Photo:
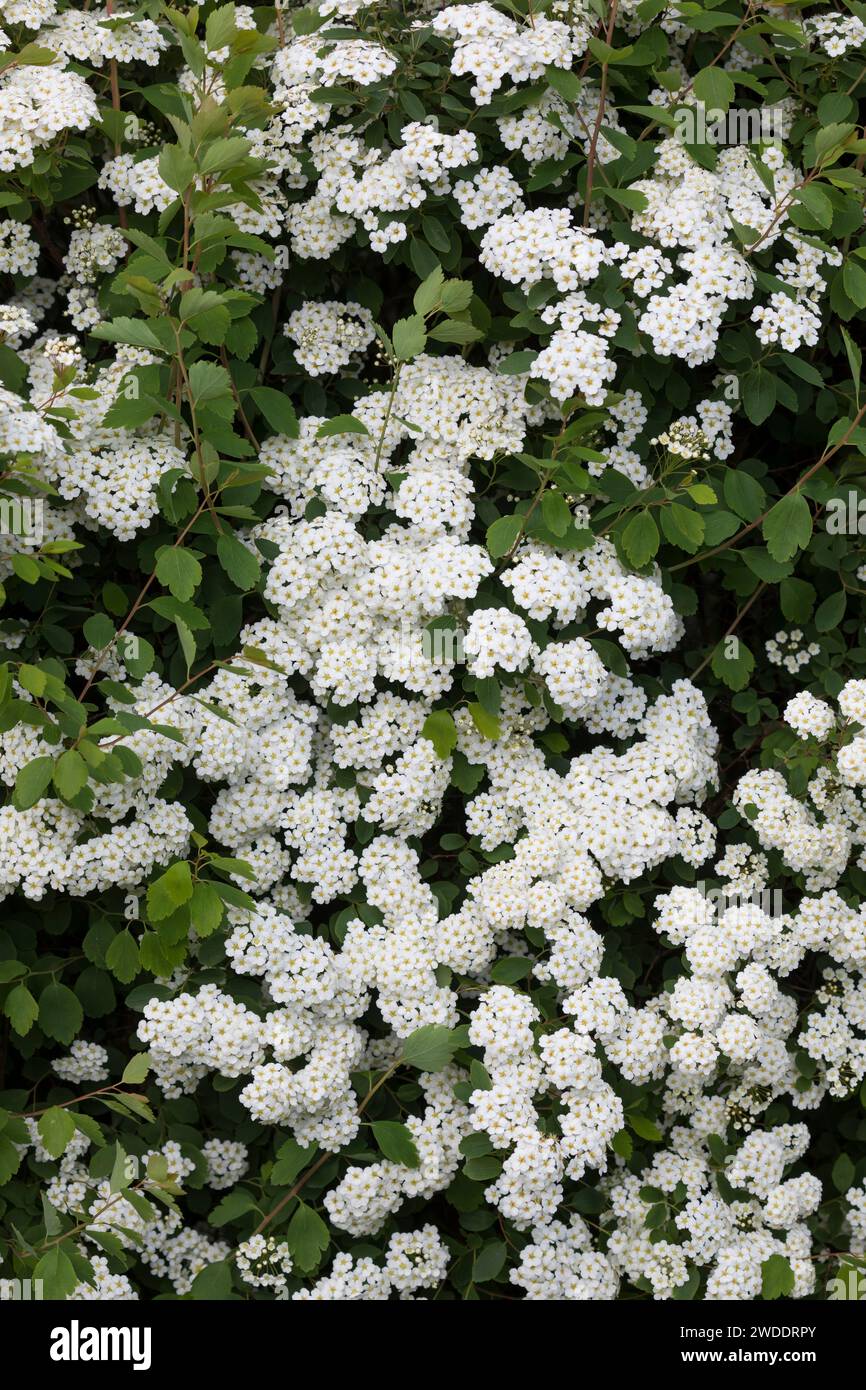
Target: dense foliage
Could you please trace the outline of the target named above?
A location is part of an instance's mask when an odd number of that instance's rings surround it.
[[[0,0],[0,642],[0,889],[0,1221],[0,1278],[41,1280],[46,1298],[572,1299],[833,1297],[866,1262],[866,694],[866,411],[859,344],[866,307],[864,208],[866,6],[716,0],[323,1],[308,8]]]

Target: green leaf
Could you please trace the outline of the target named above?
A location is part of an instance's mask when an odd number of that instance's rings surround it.
[[[87,765],[80,753],[73,749],[69,749],[60,756],[53,768],[53,782],[60,796],[68,801],[73,800],[87,783],[89,777]]]
[[[302,1146],[290,1137],[279,1148],[273,1168],[270,1175],[270,1182],[275,1185],[290,1186],[298,1176],[312,1161],[319,1147],[314,1143],[308,1146]]]
[[[799,189],[797,193],[797,201],[804,206],[817,226],[823,228],[829,228],[833,220],[833,206],[826,194],[816,184],[807,184]]]
[[[99,652],[109,647],[115,637],[115,626],[105,614],[98,613],[88,618],[83,625],[83,634],[93,651]]]
[[[672,1299],[680,1301],[690,1300],[694,1299],[700,1285],[700,1272],[697,1268],[693,1268],[690,1272],[688,1277],[682,1284],[675,1287],[671,1292]]]
[[[44,671],[25,662],[19,669],[18,678],[21,685],[38,699],[45,694],[48,682],[48,676]]]
[[[424,319],[420,314],[416,314],[398,321],[394,325],[392,332],[392,341],[395,355],[398,361],[403,362],[409,361],[424,352],[426,344],[426,336]]]
[[[443,760],[450,756],[457,744],[458,734],[453,717],[448,710],[436,710],[427,716],[421,731],[422,737],[429,739],[433,744],[438,757]]]
[[[41,995],[39,1002],[39,1026],[48,1037],[65,1044],[71,1043],[81,1027],[84,1018],[82,1006],[73,991],[61,983],[55,981],[48,985]]]
[[[502,698],[502,691],[498,680],[494,677],[475,678],[475,693],[480,703],[489,714],[496,716],[501,712]]]
[[[550,65],[545,68],[546,81],[566,102],[573,103],[578,100],[582,86],[581,78],[572,71]]]
[[[115,1140],[114,1149],[114,1155],[109,1180],[110,1191],[115,1194],[128,1188],[132,1181],[127,1164],[127,1155],[120,1142]]]
[[[91,1018],[100,1018],[112,1012],[116,1007],[117,1002],[113,983],[105,970],[92,966],[87,966],[75,980],[74,990],[81,1003],[86,1015]]]
[[[190,905],[190,916],[192,925],[199,937],[205,938],[218,928],[222,920],[224,909],[223,903],[213,884],[206,882],[197,882],[194,887]]]
[[[838,627],[842,621],[846,610],[847,600],[847,595],[844,589],[826,598],[819,606],[814,616],[815,626],[818,632],[828,632]]]
[[[599,185],[598,194],[618,206],[624,207],[632,211],[644,211],[648,205],[647,196],[639,190],[627,188],[619,188],[611,186]]]
[[[197,362],[189,370],[189,383],[192,397],[197,406],[207,404],[214,410],[219,407],[218,413],[230,419],[234,412],[231,378],[224,367],[211,362]]]
[[[422,229],[424,237],[428,244],[442,255],[447,255],[450,250],[450,238],[442,223],[432,216],[423,216],[422,221]]]
[[[19,984],[13,988],[7,996],[3,1008],[4,1013],[10,1020],[12,1028],[21,1036],[26,1036],[39,1014],[39,1005],[30,991],[24,984]]]
[[[538,352],[534,350],[522,350],[511,353],[500,361],[496,370],[501,374],[515,375],[527,372],[538,356]]]
[[[23,810],[29,809],[41,799],[51,781],[54,768],[54,759],[50,756],[40,756],[25,764],[18,773],[15,781],[14,796],[16,805]]]
[[[4,1134],[0,1134],[0,1187],[4,1186],[17,1171],[23,1159],[23,1151],[18,1149],[12,1141]]]
[[[497,1277],[504,1268],[507,1254],[507,1247],[503,1241],[496,1240],[486,1244],[475,1254],[472,1273],[472,1283],[484,1283]]]
[[[481,1155],[468,1159],[463,1168],[464,1174],[471,1180],[477,1182],[487,1182],[498,1177],[502,1169],[502,1164],[499,1158],[494,1155]]]
[[[413,1031],[405,1041],[403,1051],[403,1062],[420,1070],[430,1072],[442,1071],[450,1062],[456,1049],[456,1044],[451,1030],[443,1025],[429,1024]]]
[[[38,1132],[43,1145],[53,1158],[57,1158],[64,1153],[76,1130],[75,1119],[66,1108],[52,1107],[39,1116],[37,1123]]]
[[[212,854],[210,858],[211,866],[227,874],[235,874],[251,880],[255,879],[255,873],[247,862],[243,859]]]
[[[127,1064],[122,1074],[121,1080],[123,1084],[138,1085],[144,1081],[151,1067],[149,1056],[145,1051],[134,1055]]]
[[[404,1123],[396,1121],[376,1121],[370,1125],[379,1149],[387,1159],[412,1169],[420,1167],[420,1157],[411,1133]]]
[[[252,1193],[242,1188],[237,1188],[227,1194],[208,1215],[208,1224],[218,1228],[223,1226],[256,1209],[255,1199]]]
[[[760,425],[771,415],[776,405],[777,395],[777,388],[775,376],[765,370],[759,368],[748,373],[742,380],[742,398],[744,413],[753,424]]]
[[[227,181],[231,179],[234,172],[232,166],[240,163],[251,151],[250,141],[243,136],[221,137],[211,142],[199,160],[199,168],[202,174],[212,174],[217,171],[226,171]]]
[[[799,492],[793,492],[783,498],[773,506],[763,521],[762,533],[770,555],[779,562],[790,560],[799,550],[806,548],[812,535],[812,515],[806,498]]]
[[[160,340],[144,320],[122,316],[108,322],[99,324],[90,330],[91,336],[102,340],[133,345],[161,353],[165,350]]]
[[[190,900],[193,893],[193,886],[190,866],[187,861],[177,861],[149,886],[147,892],[147,908],[149,916],[153,921],[160,921],[168,917],[178,908]]]
[[[364,435],[368,435],[369,431],[362,421],[351,415],[339,415],[324,422],[317,429],[316,438],[323,438],[346,433],[352,433]]]
[[[795,1284],[795,1276],[788,1259],[780,1254],[774,1253],[762,1262],[761,1268],[762,1274],[762,1299],[767,1300],[774,1300],[782,1296],[792,1294]]]
[[[217,540],[217,554],[220,564],[237,588],[247,591],[253,588],[258,582],[261,576],[261,569],[258,559],[247,547],[232,534],[224,533]]]
[[[446,319],[433,327],[429,330],[428,337],[439,342],[464,345],[477,341],[484,336],[483,330],[470,323],[454,319]]]
[[[790,622],[801,624],[809,620],[812,614],[816,597],[816,590],[812,584],[796,578],[783,578],[779,587],[780,607],[785,618]]]
[[[183,619],[178,615],[174,619],[180,645],[186,664],[188,674],[195,659],[197,649],[195,638],[191,630]],[[118,755],[122,749],[118,749]]]
[[[714,650],[711,666],[713,672],[730,690],[739,691],[747,686],[755,664],[753,654],[740,638],[721,639]]]
[[[573,519],[571,511],[563,495],[557,491],[549,489],[542,496],[541,508],[544,523],[555,536],[564,537]]]
[[[718,66],[704,68],[695,75],[692,85],[696,97],[705,107],[726,112],[735,94],[735,84],[730,75]]]
[[[116,978],[125,984],[130,983],[140,969],[139,950],[134,940],[128,931],[121,931],[116,935],[105,953],[105,962],[106,966]]]
[[[522,531],[525,518],[515,514],[502,517],[493,522],[487,529],[486,540],[488,552],[494,560],[502,558],[512,550]]]
[[[179,193],[184,193],[193,181],[196,173],[195,160],[179,145],[164,146],[158,158],[158,169],[160,176],[169,187]]]
[[[498,718],[492,715],[478,702],[470,702],[467,706],[468,711],[479,733],[486,739],[495,741],[501,736],[501,727]]]
[[[180,308],[181,317],[187,327],[203,342],[213,345],[224,344],[231,321],[231,317],[228,309],[216,291],[195,288],[185,293],[182,298]]]
[[[766,583],[775,583],[789,576],[793,568],[792,561],[780,561],[772,558],[765,547],[759,546],[749,546],[740,552],[743,561],[749,570]]]
[[[12,565],[15,575],[24,582],[30,584],[36,584],[42,576],[42,571],[36,561],[29,556],[20,553],[12,556]]]
[[[632,1156],[634,1150],[634,1146],[632,1138],[627,1129],[620,1129],[613,1137],[611,1141],[611,1147],[616,1154],[628,1161]]]
[[[855,1180],[856,1174],[855,1166],[847,1153],[843,1152],[837,1157],[832,1170],[832,1180],[837,1192],[844,1193],[851,1187]]]
[[[34,1280],[41,1281],[43,1297],[49,1300],[65,1300],[76,1288],[81,1281],[69,1257],[64,1251],[61,1244],[56,1244],[39,1259],[33,1271]]]
[[[226,1301],[232,1299],[232,1276],[230,1264],[226,1261],[219,1261],[206,1265],[194,1278],[191,1288],[191,1295],[194,1300],[215,1301]]]
[[[853,340],[847,330],[839,325],[844,344],[854,387],[855,395],[855,403],[859,410],[862,364],[862,353],[859,347]]]
[[[473,286],[470,282],[456,279],[449,279],[444,284],[441,297],[441,308],[448,314],[459,314],[467,311],[472,303],[474,296]]]
[[[529,975],[532,969],[532,962],[528,957],[513,956],[503,958],[495,962],[490,971],[491,977],[496,983],[505,984],[513,984]]]
[[[842,273],[842,280],[845,292],[850,300],[860,309],[866,308],[866,270],[857,262],[850,258],[845,261]]]
[[[619,49],[596,37],[591,37],[588,42],[590,52],[601,62],[607,64],[620,62],[625,60],[634,52],[634,45],[629,44]]]
[[[135,646],[124,647],[119,643],[119,649],[128,672],[135,679],[140,679],[152,669],[155,658],[154,647],[144,637],[137,637]]]
[[[417,315],[425,316],[431,313],[440,302],[442,289],[445,279],[444,272],[441,266],[437,265],[425,279],[415,292],[413,306]]]
[[[699,550],[704,538],[705,525],[704,518],[697,512],[676,502],[672,502],[669,506],[662,508],[660,513],[662,528],[668,541],[690,554],[694,554]]]
[[[230,45],[237,31],[236,22],[236,7],[234,3],[221,6],[212,12],[206,21],[205,32],[206,47],[210,53]]]
[[[137,959],[136,972],[140,968],[159,978],[168,978],[177,962],[177,952],[181,951],[181,961],[185,954],[185,948],[182,944],[178,947],[173,936],[169,939],[159,935],[154,931],[146,931],[137,949]]]
[[[268,424],[279,434],[295,440],[299,435],[299,426],[296,413],[289,397],[270,387],[257,387],[248,392],[251,398],[261,411]]]
[[[286,1240],[294,1261],[304,1273],[316,1267],[330,1242],[329,1230],[326,1224],[314,1209],[300,1201],[286,1232]]]
[[[202,580],[202,569],[197,559],[180,546],[165,547],[159,554],[156,563],[156,575],[160,582],[167,587],[173,596],[182,601],[186,601],[190,599]]]
[[[822,161],[831,152],[843,145],[855,131],[856,126],[846,123],[831,123],[822,127],[815,134],[815,152],[817,160]]]
[[[660,1143],[663,1138],[662,1133],[654,1123],[646,1117],[638,1114],[626,1116],[630,1126],[639,1137],[650,1142]]]
[[[659,531],[650,510],[644,510],[635,514],[626,526],[622,534],[622,546],[628,560],[637,569],[642,569],[657,552],[660,542]]]

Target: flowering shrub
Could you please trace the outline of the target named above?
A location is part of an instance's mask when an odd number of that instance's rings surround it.
[[[866,305],[862,97],[866,11],[729,0],[320,1],[308,8],[0,0],[0,569],[2,576],[0,927],[0,1198],[5,1237],[0,1278],[39,1278],[49,1299],[821,1298],[866,1256],[866,651],[860,639],[866,589],[866,430],[859,341]]]

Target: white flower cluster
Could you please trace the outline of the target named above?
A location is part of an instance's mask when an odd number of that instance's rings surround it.
[[[196,1275],[209,1264],[225,1260],[231,1252],[228,1245],[184,1223],[180,1207],[129,1200],[124,1189],[114,1190],[108,1179],[94,1179],[82,1160],[92,1140],[77,1130],[58,1163],[57,1171],[44,1190],[47,1199],[58,1213],[69,1215],[82,1226],[82,1253],[95,1269],[96,1281],[83,1281],[69,1296],[72,1300],[97,1298],[128,1299],[139,1296],[126,1276],[111,1274],[101,1252],[102,1236],[135,1253],[152,1275],[168,1279],[179,1296],[189,1293]],[[176,1141],[168,1141],[158,1152],[166,1166],[169,1178],[178,1183],[192,1171],[195,1163],[184,1158]],[[35,1159],[43,1163],[51,1157],[39,1141],[36,1120],[27,1120]],[[145,1154],[141,1161],[144,1168],[150,1155]]]
[[[312,376],[335,372],[349,364],[354,356],[364,350],[375,337],[372,314],[357,303],[322,302],[308,301],[289,315],[282,331],[296,343],[294,351],[297,362]]]
[[[99,66],[108,61],[123,63],[139,62],[151,66],[155,66],[168,46],[168,38],[152,20],[133,17],[109,6],[102,10],[71,10],[50,17],[51,21],[41,35],[41,41],[55,52],[91,66]]]
[[[107,1051],[101,1045],[78,1039],[72,1043],[68,1057],[55,1059],[53,1069],[58,1077],[67,1082],[74,1084],[86,1081],[97,1082],[106,1080],[109,1075]]]
[[[152,1217],[83,1161],[90,1139],[77,1130],[45,1190],[50,1204],[74,1220],[95,1273],[71,1298],[136,1298],[135,1284],[90,1250],[104,1234],[183,1298],[201,1269],[231,1257],[246,1288],[300,1301],[411,1299],[447,1278],[452,1252],[435,1226],[393,1229],[454,1183],[468,1154],[491,1161],[483,1196],[523,1241],[509,1279],[529,1300],[613,1300],[626,1282],[665,1300],[699,1276],[708,1299],[757,1298],[768,1257],[788,1258],[799,1298],[815,1289],[809,1220],[823,1201],[800,1114],[852,1093],[866,1078],[866,913],[840,881],[850,864],[866,871],[866,681],[848,680],[834,703],[802,690],[785,704],[781,738],[816,764],[800,794],[775,766],[744,772],[732,796],[744,839],[724,847],[712,873],[727,885],[716,902],[692,884],[716,853],[716,828],[703,810],[718,787],[718,735],[698,686],[639,664],[673,651],[686,630],[659,568],[633,573],[592,515],[608,467],[642,488],[670,467],[698,472],[733,455],[738,416],[709,370],[691,395],[665,361],[700,370],[715,362],[725,322],[782,357],[818,343],[829,273],[842,259],[788,216],[805,179],[781,144],[724,147],[706,169],[675,136],[661,135],[625,207],[590,200],[566,186],[572,145],[608,167],[630,147],[611,89],[584,82],[575,100],[521,87],[573,72],[598,26],[592,7],[559,3],[526,18],[486,3],[413,6],[419,56],[431,33],[443,76],[468,77],[478,113],[450,133],[415,113],[411,86],[385,111],[384,88],[399,63],[364,0],[326,0],[340,27],[280,38],[254,63],[269,102],[246,133],[267,164],[250,207],[218,189],[205,216],[240,232],[225,260],[231,284],[273,299],[275,377],[303,377],[298,434],[270,434],[258,450],[269,497],[225,512],[264,576],[238,640],[250,663],[216,661],[191,695],[154,671],[138,679],[134,627],[108,653],[84,649],[68,663],[84,681],[107,675],[107,708],[143,725],[122,740],[142,768],[123,783],[94,782],[87,812],[52,794],[0,807],[0,896],[136,894],[204,837],[249,866],[215,952],[200,979],[193,932],[189,968],[162,975],[137,1027],[158,1087],[182,1116],[207,1077],[231,1096],[237,1138],[207,1138],[196,1161],[175,1138],[152,1140],[171,1177],[228,1193],[254,1169],[256,1126],[344,1160],[318,1199],[334,1230],[362,1244],[298,1291],[299,1265],[281,1232],[258,1230],[233,1249],[168,1205]],[[159,139],[131,130],[99,168],[97,204],[122,209],[121,227],[81,210],[69,222],[53,282],[36,275],[53,248],[13,216],[0,219],[0,272],[15,278],[0,311],[0,339],[24,364],[21,391],[0,387],[0,452],[25,463],[45,491],[44,536],[136,541],[149,568],[149,526],[194,470],[188,426],[163,417],[120,429],[108,414],[160,359],[146,348],[89,343],[132,245],[178,197],[160,173]],[[0,0],[3,23],[38,33],[57,61],[7,67],[0,78],[0,170],[27,169],[100,120],[109,64],[160,65],[171,29],[126,7],[56,13],[52,0]],[[384,385],[367,259],[401,275],[434,252],[455,266],[458,231],[501,300],[487,357],[463,330],[485,313],[478,300],[449,320],[426,316],[427,343]],[[461,1028],[459,1059],[396,1092],[417,1166],[366,1152],[357,1074],[398,1067],[406,1038],[424,1027]],[[572,477],[520,513],[516,464],[540,432],[551,438],[567,416],[591,414]],[[35,719],[0,731],[0,779],[8,790],[33,759],[56,757],[24,672],[11,674],[11,694]],[[606,910],[625,903],[623,922],[649,908],[667,984],[635,987]],[[80,1037],[50,1067],[65,1086],[108,1081],[109,1051]],[[827,58],[840,57],[866,38],[862,20],[827,13],[802,25]],[[767,660],[793,678],[822,650],[798,628],[767,641]],[[780,864],[799,885],[797,906],[770,913],[763,896]],[[483,538],[504,493],[521,522],[500,552]],[[215,101],[225,92],[227,52],[207,54],[204,82]],[[849,1194],[852,1243],[866,1249],[866,1190]],[[570,1183],[599,1194],[598,1222],[569,1208]],[[182,771],[208,793],[191,815],[176,787]],[[640,1172],[630,1171],[631,1134],[658,1144]],[[360,92],[378,121],[346,120],[344,96]],[[691,31],[673,11],[658,22],[684,53]],[[351,402],[352,430],[329,430],[335,395]],[[234,384],[256,401],[252,346]],[[30,1117],[27,1151],[40,1166],[51,1157]],[[735,45],[721,71],[748,73],[750,52]],[[772,273],[758,272],[743,227],[772,258]],[[177,273],[201,291],[218,260]],[[653,32],[631,3],[622,5],[629,35]],[[791,977],[808,966],[818,983],[803,1002]],[[184,67],[175,85],[192,98],[200,75]],[[252,36],[259,14],[239,6],[235,22]],[[627,370],[652,350],[656,378]],[[240,433],[213,430],[244,461]],[[670,872],[652,906],[647,875]],[[0,574],[22,553],[2,543]],[[142,722],[157,708],[165,736]],[[678,50],[669,71],[689,79]]]
[[[801,797],[790,793],[781,772],[770,770],[748,772],[739,780],[733,802],[741,810],[751,806],[751,824],[764,850],[777,849],[788,868],[805,876],[806,887],[811,891],[835,887],[856,850],[858,868],[866,863],[866,805],[862,799],[866,781],[866,682],[854,679],[843,686],[838,697],[838,717],[828,703],[803,692],[789,702],[783,718],[800,737],[835,742],[827,748],[830,755],[814,773]]]
[[[530,26],[523,25],[498,11],[486,0],[480,3],[449,5],[433,19],[434,31],[454,38],[454,50],[451,69],[455,74],[471,73],[475,79],[470,91],[479,106],[487,104],[506,76],[514,82],[528,81],[542,76],[547,65],[571,68],[573,58],[585,51],[587,31],[583,22],[573,30],[567,24],[541,16]]]
[[[807,17],[803,25],[806,32],[829,58],[841,56],[850,49],[862,48],[866,40],[866,24],[855,15],[825,14]]]
[[[809,663],[813,657],[819,655],[821,650],[819,642],[806,642],[802,629],[794,629],[787,631],[783,629],[777,632],[772,639],[768,639],[765,644],[766,655],[771,664],[784,667],[790,674],[795,674]]]
[[[56,64],[48,66],[31,66],[11,65],[0,78],[0,170],[8,171],[31,165],[39,149],[48,144],[62,131],[85,130],[98,118],[97,97],[83,77]]]
[[[389,1238],[384,1265],[380,1266],[370,1257],[353,1258],[350,1254],[337,1254],[329,1272],[311,1286],[292,1295],[293,1301],[386,1301],[396,1292],[402,1300],[410,1299],[418,1289],[433,1287],[444,1279],[449,1263],[449,1253],[435,1227],[427,1225],[415,1231],[395,1234]]]

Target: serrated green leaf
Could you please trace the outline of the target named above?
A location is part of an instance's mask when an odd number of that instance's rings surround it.
[[[407,1168],[414,1169],[420,1167],[420,1159],[416,1145],[408,1128],[399,1121],[375,1121],[370,1125],[378,1147],[386,1158]]]
[[[806,498],[799,492],[791,492],[773,506],[762,523],[762,533],[772,559],[782,562],[789,560],[800,550],[806,548],[812,535],[812,514]]]
[[[403,1062],[422,1071],[435,1072],[443,1070],[450,1062],[456,1047],[452,1031],[443,1025],[429,1024],[413,1031],[405,1041],[403,1049]]]
[[[84,1018],[82,1006],[73,991],[60,982],[54,981],[43,990],[39,1000],[39,1025],[45,1035],[66,1045],[71,1042],[80,1029]]]
[[[444,760],[450,756],[457,744],[458,736],[453,717],[448,710],[437,710],[428,715],[421,730],[422,737],[429,739],[433,744],[438,757]]]
[[[55,1106],[44,1112],[37,1120],[37,1126],[42,1144],[53,1158],[58,1158],[64,1153],[76,1131],[75,1119],[67,1109]]]

